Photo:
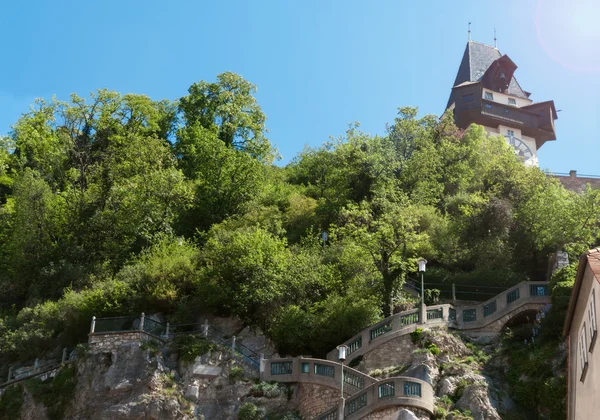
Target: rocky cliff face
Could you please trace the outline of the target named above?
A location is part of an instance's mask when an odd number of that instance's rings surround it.
[[[107,349],[92,352],[80,360],[72,370],[74,385],[64,410],[56,410],[51,399],[40,399],[40,392],[34,390],[26,383],[23,387],[23,403],[19,412],[22,419],[147,419],[157,420],[184,419],[236,419],[244,411],[251,413],[245,418],[252,418],[252,410],[268,414],[269,418],[298,419],[309,398],[313,404],[320,395],[315,396],[295,385],[259,383],[255,373],[232,356],[230,349],[217,346],[185,363],[174,355],[166,357],[165,349],[155,345],[126,342]],[[386,345],[386,355],[379,351],[366,355],[357,368],[378,378],[401,375],[411,376],[431,382],[436,393],[436,418],[451,420],[501,420],[499,413],[511,408],[512,403],[502,379],[494,376],[483,367],[493,365],[494,343],[483,340],[474,343],[444,331],[418,331],[411,336],[401,337]],[[427,419],[426,415],[405,409],[397,409],[373,413],[369,419]]]

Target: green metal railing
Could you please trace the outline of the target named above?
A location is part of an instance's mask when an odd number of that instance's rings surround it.
[[[378,386],[378,397],[381,398],[390,397],[395,395],[395,382],[387,382],[389,383],[385,383]]]
[[[439,309],[427,310],[427,320],[442,319],[443,319],[443,311],[440,307]]]
[[[351,414],[363,408],[367,405],[368,401],[368,394],[364,393],[347,401],[345,408],[345,415]]]
[[[355,340],[349,344],[348,343],[347,355],[349,355],[351,354],[362,347],[362,335]]]
[[[336,407],[334,408],[329,410],[318,417],[318,420],[337,420],[338,418],[338,408]]]
[[[484,317],[486,317],[494,313],[497,309],[497,305],[495,300],[485,305],[484,306]]]
[[[476,321],[477,316],[476,315],[476,309],[470,309],[466,310],[463,310],[463,322],[472,322]]]
[[[400,318],[400,325],[403,326],[407,326],[413,324],[419,323],[419,314],[418,312],[414,312],[409,314],[403,315]]]
[[[122,316],[118,317],[95,318],[95,326],[92,332],[97,333],[109,333],[113,332],[134,331],[139,329],[140,320],[140,316]]]
[[[347,371],[344,371],[344,382],[355,387],[356,388],[363,389],[364,387],[364,378]]]
[[[392,331],[392,321],[389,321],[386,323],[378,326],[370,330],[370,339],[371,341],[375,339],[380,336],[384,335]]]
[[[420,383],[412,382],[405,382],[404,385],[404,395],[407,396],[416,396],[421,397],[421,385]]]
[[[326,376],[331,377],[335,377],[335,368],[332,366],[316,363],[314,365],[314,373],[318,375]]]
[[[519,299],[520,297],[520,290],[521,289],[517,288],[507,293],[506,297],[507,301],[507,304],[509,304]]]
[[[271,375],[283,375],[292,374],[292,362],[271,362]]]

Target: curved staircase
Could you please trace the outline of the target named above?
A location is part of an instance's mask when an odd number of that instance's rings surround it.
[[[402,376],[379,380],[359,371],[346,366],[337,361],[337,349],[327,353],[327,360],[300,357],[260,360],[260,378],[265,381],[272,380],[291,383],[306,383],[325,386],[339,390],[343,387],[344,399],[335,406],[313,418],[320,420],[336,420],[342,418],[349,420],[357,420],[365,417],[374,412],[390,407],[407,407],[429,416],[433,415],[435,395],[432,386],[428,382],[415,378]],[[344,363],[349,363],[355,358],[366,354],[391,340],[409,334],[419,327],[443,327],[460,330],[469,335],[476,336],[497,334],[511,320],[525,313],[536,312],[551,303],[548,282],[521,282],[486,301],[475,305],[446,304],[431,306],[402,312],[391,316],[365,329],[341,345],[347,346],[347,357]]]

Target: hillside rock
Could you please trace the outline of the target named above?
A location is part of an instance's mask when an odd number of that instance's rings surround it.
[[[66,419],[107,419],[149,420],[192,419],[191,415],[175,383],[168,374],[161,357],[151,356],[147,350],[142,350],[138,344],[128,343],[109,353],[91,353],[86,359],[79,363],[77,377],[78,383],[75,393],[73,403],[66,415]]]

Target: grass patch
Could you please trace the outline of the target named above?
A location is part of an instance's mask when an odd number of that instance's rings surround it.
[[[429,335],[420,328],[418,328],[410,334],[411,340],[414,344],[420,346],[422,351],[417,350],[415,353],[419,353],[428,352],[435,356],[440,355],[441,351],[438,346],[429,339]]]

